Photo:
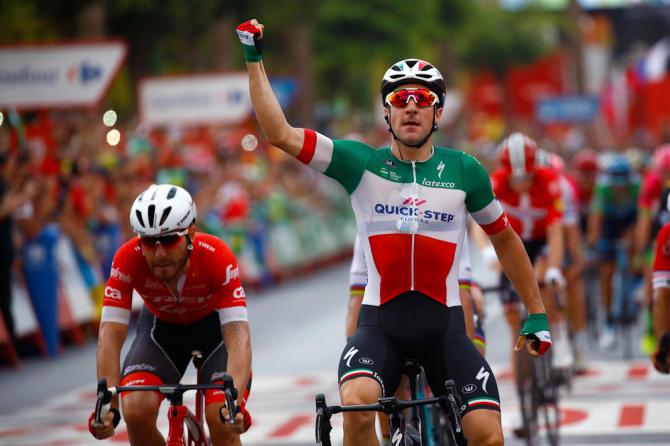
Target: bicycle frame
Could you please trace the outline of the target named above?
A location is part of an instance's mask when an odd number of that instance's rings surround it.
[[[166,446],[210,446],[203,424],[204,412],[203,392],[210,389],[221,390],[226,394],[226,406],[232,409],[225,421],[233,425],[236,406],[237,392],[233,385],[232,377],[225,375],[222,384],[183,384],[152,386],[118,386],[107,388],[106,379],[98,380],[98,399],[96,403],[96,422],[99,423],[109,409],[109,404],[114,396],[122,392],[135,391],[148,391],[159,392],[169,400],[170,404],[168,411],[169,429]],[[183,393],[191,390],[196,390],[196,411],[194,415],[183,403]],[[186,425],[188,433],[186,442],[184,438],[184,425]]]
[[[327,406],[324,394],[318,394],[315,399],[317,415],[315,425],[316,442],[323,446],[331,446],[330,433],[332,427],[330,420],[333,414],[360,411],[375,411],[382,412],[388,415],[394,444],[402,445],[409,444],[406,434],[407,420],[401,412],[405,409],[434,404],[438,404],[450,420],[455,413],[456,424],[455,431],[460,432],[460,414],[455,394],[455,384],[452,379],[445,382],[446,393],[438,397],[405,401],[394,397],[380,398],[376,404],[341,406]]]

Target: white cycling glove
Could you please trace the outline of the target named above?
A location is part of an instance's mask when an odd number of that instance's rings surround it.
[[[555,284],[561,287],[565,286],[565,279],[559,268],[551,267],[547,269],[545,275],[544,280],[546,284]]]

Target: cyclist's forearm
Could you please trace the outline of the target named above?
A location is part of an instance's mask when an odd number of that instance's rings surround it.
[[[546,313],[545,309],[541,299],[539,288],[527,253],[519,236],[509,226],[499,233],[489,236],[492,242],[502,268],[512,284],[519,294],[525,306],[529,313]]]
[[[549,250],[548,257],[548,263],[549,267],[554,267],[560,269],[563,257],[563,228],[561,222],[555,222],[547,227],[547,241]]]
[[[295,129],[289,125],[278,101],[271,87],[262,62],[247,62],[247,68],[249,79],[249,88],[252,102],[257,119],[269,142],[273,145],[285,151],[293,156],[297,156],[301,149],[303,133],[299,129]]]
[[[346,337],[349,338],[354,334],[356,330],[358,317],[363,298],[363,295],[359,292],[355,292],[352,289],[351,293],[348,306],[348,310],[346,318]]]
[[[579,264],[583,261],[584,253],[583,253],[581,237],[579,226],[575,224],[576,225],[568,225],[564,227],[564,231],[567,249],[574,264]]]
[[[650,233],[651,227],[651,220],[648,210],[640,209],[638,220],[636,224],[635,231],[635,253],[639,255],[643,254],[647,245]]]
[[[100,327],[97,347],[96,352],[96,359],[97,379],[106,378],[108,386],[115,386],[119,384],[120,378],[120,356],[122,347],[127,335],[127,325],[113,322],[103,322]],[[113,401],[113,405],[117,406],[117,401]]]
[[[662,334],[670,330],[670,288],[662,288],[654,290],[653,321],[654,332],[657,340],[659,340]]]
[[[252,357],[250,336],[248,323],[243,321],[233,321],[223,325],[222,329],[224,342],[228,355],[227,369],[226,371],[233,379],[234,384],[238,391],[238,405],[242,401],[248,382],[251,370]]]
[[[600,230],[602,222],[602,214],[593,212],[589,214],[587,225],[587,245],[590,247],[594,246],[597,241],[600,237]]]

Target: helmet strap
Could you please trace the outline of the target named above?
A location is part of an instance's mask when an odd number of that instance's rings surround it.
[[[437,130],[438,128],[436,121],[436,112],[437,104],[433,108],[433,122],[431,128],[424,138],[421,139],[418,143],[412,144],[407,143],[398,138],[393,129],[389,117],[392,109],[388,106],[386,106],[388,113],[384,117],[386,121],[388,126],[387,130],[391,133],[394,140],[403,145],[410,148],[419,148],[426,144],[426,143],[431,136],[433,132]]]

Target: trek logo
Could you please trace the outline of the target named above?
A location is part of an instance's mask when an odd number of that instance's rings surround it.
[[[455,215],[448,213],[428,209],[424,211],[418,207],[425,204],[427,200],[421,200],[414,198],[408,198],[400,205],[394,205],[378,203],[374,206],[375,213],[379,215],[396,215],[400,216],[400,220],[407,221],[417,221],[425,223],[430,222],[443,222],[447,223],[451,222],[455,219]]]
[[[442,179],[441,178],[441,176],[445,167],[445,165],[443,161],[440,161],[439,165],[437,167],[438,174],[438,178]]]
[[[229,264],[226,268],[226,278],[222,285],[222,286],[226,286],[228,284],[233,280],[239,277],[239,267],[236,266],[234,269],[232,264]]]
[[[354,347],[351,347],[343,357],[342,361],[346,361],[347,367],[351,367],[350,363],[352,358],[357,354],[359,350]]]
[[[403,434],[401,433],[399,428],[397,428],[392,437],[391,440],[393,446],[400,446],[401,442],[403,438]]]
[[[476,377],[477,380],[482,380],[482,388],[484,392],[488,393],[486,388],[487,382],[490,376],[489,372],[485,370],[484,366],[483,365],[477,374]]]
[[[163,289],[163,285],[161,282],[152,280],[150,279],[146,279],[144,287],[148,289]]]

